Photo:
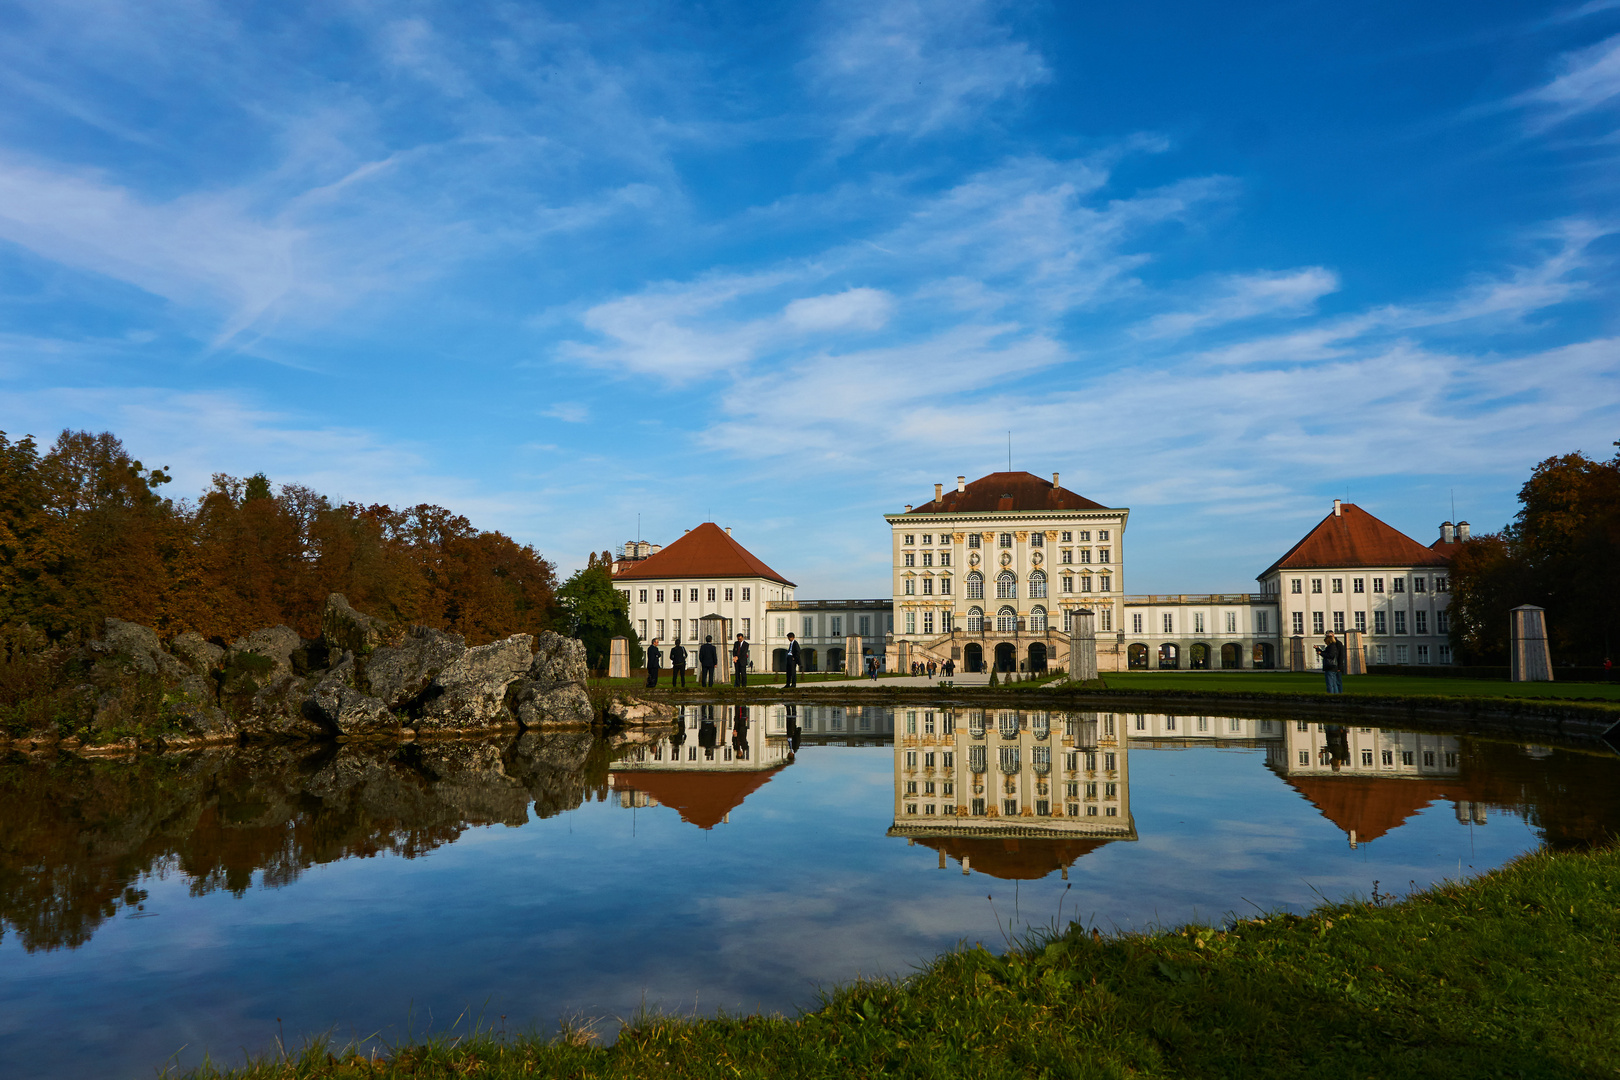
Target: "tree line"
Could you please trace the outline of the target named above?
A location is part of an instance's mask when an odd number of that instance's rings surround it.
[[[1502,665],[1508,662],[1510,609],[1527,603],[1545,608],[1550,647],[1555,665],[1595,666],[1612,657],[1620,643],[1620,452],[1607,461],[1595,461],[1578,452],[1549,458],[1539,463],[1519,492],[1520,509],[1513,522],[1498,532],[1474,537],[1455,551],[1451,567],[1453,643],[1464,663]]]
[[[56,642],[98,632],[107,616],[151,626],[166,638],[187,630],[228,641],[261,627],[284,624],[314,638],[327,595],[343,592],[354,606],[397,624],[419,624],[462,634],[470,644],[556,628],[572,633],[574,618],[559,602],[555,567],[535,550],[439,506],[424,504],[402,509],[379,504],[337,503],[301,484],[274,485],[263,473],[245,479],[218,473],[196,502],[162,496],[171,474],[133,458],[114,434],[65,431],[42,453],[31,436],[14,441],[0,431],[0,629],[27,628]]]

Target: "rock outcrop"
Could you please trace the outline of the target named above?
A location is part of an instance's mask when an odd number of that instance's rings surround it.
[[[195,746],[202,743],[306,741],[445,735],[511,729],[586,725],[595,719],[587,690],[584,648],[579,641],[555,634],[519,635],[470,649],[460,635],[418,626],[384,645],[385,624],[351,607],[335,593],[325,606],[321,641],[307,641],[288,626],[267,627],[239,637],[228,647],[187,631],[167,645],[149,628],[110,618],[100,639],[59,651],[49,723],[36,731],[0,730],[0,741],[83,743],[89,753],[102,746]]]
[[[322,618],[322,640],[333,657],[346,651],[362,657],[367,656],[381,644],[388,625],[384,621],[355,610],[343,595],[334,593],[328,597]]]
[[[654,702],[627,696],[617,696],[606,707],[606,718],[611,722],[632,726],[639,725],[665,724],[673,721],[677,715],[676,706],[662,702]]]
[[[522,727],[529,729],[548,726],[589,724],[595,720],[595,710],[586,691],[587,666],[584,645],[579,640],[548,632],[537,636],[535,655],[523,677],[513,682],[508,691],[508,706]]]

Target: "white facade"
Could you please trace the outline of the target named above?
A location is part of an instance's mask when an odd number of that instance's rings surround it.
[[[1454,662],[1449,637],[1449,572],[1443,567],[1368,566],[1342,569],[1286,569],[1273,571],[1261,579],[1263,587],[1278,603],[1285,638],[1298,636],[1313,644],[1330,631],[1343,638],[1347,630],[1362,631],[1367,664],[1449,664]],[[1312,669],[1321,667],[1313,647],[1305,648],[1306,664]]]
[[[1165,670],[1273,669],[1287,662],[1280,635],[1281,619],[1275,597],[1268,594],[1174,594],[1124,596],[1121,621],[1127,668]]]
[[[665,646],[681,641],[694,653],[688,666],[696,667],[694,643],[701,643],[699,621],[710,616],[726,620],[731,637],[724,643],[717,638],[716,646],[727,645],[739,632],[757,648],[769,603],[792,599],[793,588],[761,576],[705,579],[638,579],[614,584],[628,601],[631,622],[644,646],[659,637]],[[761,667],[761,656],[752,656],[756,668]],[[721,649],[723,663],[728,663],[726,649]]]
[[[791,632],[800,645],[802,669],[808,671],[844,671],[846,639],[852,636],[861,637],[863,654],[883,658],[886,637],[894,628],[893,606],[889,600],[840,600],[798,601],[790,599],[769,602],[765,623],[765,648],[763,656],[755,657],[756,670],[785,671],[787,636]]]

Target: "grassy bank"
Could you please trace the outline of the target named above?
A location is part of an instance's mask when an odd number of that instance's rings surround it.
[[[868,1077],[1469,1077],[1615,1077],[1620,1071],[1620,853],[1610,850],[1592,854],[1532,855],[1478,880],[1405,898],[1327,906],[1307,916],[1244,917],[1221,929],[1191,927],[1154,936],[1091,937],[1082,926],[999,956],[979,947],[958,949],[904,981],[856,984],[830,994],[819,1008],[794,1018],[755,1016],[701,1020],[645,1018],[628,1025],[611,1047],[596,1047],[578,1031],[553,1040],[478,1035],[376,1051],[329,1053],[325,1047],[237,1072],[197,1071],[202,1077]]]

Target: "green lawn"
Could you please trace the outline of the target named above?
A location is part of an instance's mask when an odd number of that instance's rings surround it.
[[[1000,955],[974,945],[946,954],[904,981],[856,983],[830,992],[817,1008],[795,1017],[632,1018],[612,1047],[592,1046],[588,1030],[575,1027],[556,1038],[510,1037],[473,1032],[405,1046],[309,1049],[295,1057],[266,1060],[238,1073],[199,1069],[197,1078],[481,1077],[712,1078],[760,1077],[1037,1078],[1376,1078],[1380,1080],[1519,1077],[1576,1080],[1620,1074],[1620,853],[1534,855],[1471,883],[1447,885],[1406,899],[1329,905],[1306,916],[1279,914],[1231,919],[1220,928],[1186,927],[1151,936],[1094,936],[1078,924]]]
[[[1513,683],[1505,680],[1463,679],[1379,675],[1345,676],[1344,687],[1346,695],[1413,696],[1466,696],[1577,699],[1620,701],[1620,683]],[[1325,678],[1319,673],[1261,672],[1142,672],[1104,673],[1109,689],[1156,691],[1196,691],[1201,692],[1319,694],[1325,693]]]

